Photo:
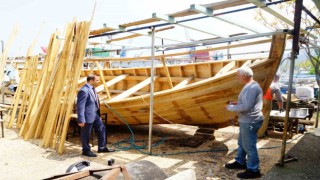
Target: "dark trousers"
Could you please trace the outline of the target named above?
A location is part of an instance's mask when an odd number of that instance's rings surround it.
[[[97,112],[97,114],[95,120],[93,123],[85,123],[85,125],[82,129],[81,127],[81,132],[82,150],[84,152],[90,151],[90,149],[89,140],[92,129],[93,128],[96,132],[98,136],[98,149],[104,149],[106,146],[106,130],[105,126],[102,121],[100,117]]]

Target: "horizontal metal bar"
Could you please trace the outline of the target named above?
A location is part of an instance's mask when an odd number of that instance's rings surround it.
[[[90,36],[89,38],[93,38],[97,37],[113,35],[122,33],[127,32],[137,31],[139,30],[150,29],[153,27],[159,27],[171,25],[171,23],[161,23],[163,24],[147,25],[149,26],[140,27],[136,28],[128,29],[125,31],[117,31],[108,33],[104,33],[99,35]],[[240,8],[242,9],[233,10],[225,12],[219,13],[214,14],[214,16],[218,16],[228,14],[234,13],[257,8],[257,6],[250,6],[252,7]],[[176,23],[180,23],[192,21],[196,20],[203,19],[210,17],[213,17],[211,16],[201,16],[199,17],[191,18],[179,21],[176,21]],[[283,3],[284,1],[282,0],[274,2],[268,3],[267,2],[266,6],[274,5],[279,3]]]

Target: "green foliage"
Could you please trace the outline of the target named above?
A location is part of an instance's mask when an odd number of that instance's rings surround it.
[[[309,74],[314,75],[315,75],[315,68],[313,67],[311,67],[310,71],[309,69]]]

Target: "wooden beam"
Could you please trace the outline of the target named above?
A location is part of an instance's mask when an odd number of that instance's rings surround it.
[[[111,80],[101,85],[100,85],[96,88],[97,92],[101,92],[103,90],[104,86],[104,84],[108,87],[109,87],[121,81],[127,77],[129,75],[125,74],[121,74],[123,75],[120,75],[116,77],[115,77]]]
[[[232,7],[248,4],[249,3],[245,0],[226,0],[218,2],[202,5],[203,6],[209,8],[213,10],[218,10],[227,8]]]
[[[148,69],[147,68],[143,68],[145,69],[145,76],[148,77],[149,75]]]
[[[222,68],[218,71],[214,77],[217,77],[222,76],[233,68],[235,67],[235,61],[231,61],[231,62],[224,66],[222,67],[224,68]]]
[[[115,28],[107,27],[106,27],[99,29],[90,31],[90,35],[97,35],[111,31],[115,30]]]
[[[164,69],[167,77],[168,79],[169,87],[172,88],[173,88],[172,79],[171,81],[170,73],[167,66],[166,65],[165,60],[166,59],[162,58],[161,59],[163,66]]]
[[[208,66],[208,71],[210,75],[211,78],[213,75],[212,67],[212,63],[209,63]]]
[[[179,73],[180,77],[183,77],[183,72],[182,68],[184,67],[180,66],[179,67]]]
[[[194,27],[179,23],[176,22],[174,18],[174,17],[171,16],[161,15],[154,13],[153,13],[152,17],[157,19],[162,20],[166,22],[174,24],[178,26],[182,27],[196,31],[206,34],[214,36],[222,37],[226,37],[225,35],[214,33],[208,32],[201,29],[194,28]]]
[[[197,74],[197,70],[196,65],[193,65],[194,77],[197,78],[198,77]]]
[[[245,0],[226,0],[224,1],[213,3],[201,5],[207,8],[209,8],[213,10],[217,10],[227,8],[242,5],[247,4],[249,3]],[[189,9],[184,10],[177,12],[169,14],[169,16],[176,17],[183,17],[198,14],[198,12],[194,11],[189,8]]]
[[[121,171],[120,172],[120,168],[116,168],[114,169],[113,169],[107,172],[100,180],[116,180],[119,175]]]
[[[141,82],[133,87],[129,89],[117,96],[111,99],[109,102],[113,102],[117,101],[122,100],[128,97],[134,93],[138,91],[151,83],[151,77],[150,77],[145,80]],[[154,79],[158,78],[157,77],[156,75]]]
[[[250,60],[248,60],[242,64],[241,67],[249,66],[250,65],[252,61]]]
[[[78,80],[78,84],[82,84],[86,82],[87,81],[87,77],[84,77]]]
[[[108,43],[116,41],[127,40],[125,39],[130,39],[143,36],[142,34],[134,34],[132,35],[123,37],[109,40],[106,42]],[[162,29],[155,30],[155,32],[159,32],[175,28],[174,26],[169,26],[171,27],[160,28]],[[150,33],[149,31],[148,33]]]
[[[96,66],[97,66],[99,71],[100,77],[103,77],[101,79],[104,86],[104,88],[107,94],[108,99],[112,99],[111,98],[108,88],[106,84],[105,79],[103,74],[101,64],[100,66],[99,62],[96,62]]]
[[[123,93],[124,92],[126,91],[124,90],[110,90],[110,93],[119,94]],[[133,93],[133,95],[144,95],[150,93],[148,92],[137,92]]]
[[[154,18],[146,18],[148,19],[138,20],[140,21],[131,22],[119,25],[119,27],[126,28],[134,26],[136,26],[149,23],[160,21],[158,19]]]
[[[182,81],[173,88],[174,89],[178,89],[183,87],[190,83],[190,81],[191,81],[195,78],[193,77],[194,76],[190,77]]]

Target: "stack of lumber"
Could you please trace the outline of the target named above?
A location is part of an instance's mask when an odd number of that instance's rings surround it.
[[[32,138],[41,139],[40,144],[41,147],[51,147],[61,153],[63,152],[70,118],[76,96],[78,83],[85,53],[85,50],[89,34],[90,22],[74,22],[67,24],[63,40],[57,38],[60,33],[57,32],[52,35],[48,46],[47,55],[42,66],[41,71],[37,71],[38,56],[28,58],[24,70],[20,83],[15,95],[12,111],[9,112],[8,121],[8,126],[10,129],[15,122],[17,127],[21,129],[19,135],[26,140]],[[19,113],[16,119],[17,110],[20,105]]]

